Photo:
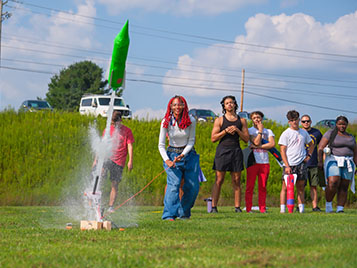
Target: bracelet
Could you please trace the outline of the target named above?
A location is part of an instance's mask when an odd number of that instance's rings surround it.
[[[313,156],[311,154],[307,153],[307,156],[311,158]]]

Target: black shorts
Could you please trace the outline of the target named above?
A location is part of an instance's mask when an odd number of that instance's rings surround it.
[[[108,175],[108,170],[110,174],[110,180],[113,181],[120,182],[122,178],[123,167],[118,165],[112,161],[110,160],[109,160],[105,162],[103,166],[104,172],[103,176],[105,179]]]
[[[305,162],[304,161],[302,162],[296,166],[290,166],[292,175],[293,174],[296,174],[297,176],[297,180],[307,180],[307,166]],[[284,180],[285,170],[285,166],[283,166],[283,171],[282,180]]]
[[[226,147],[218,145],[216,151],[213,167],[213,170],[222,171],[240,172],[244,169],[243,162],[243,154],[241,148],[239,147],[234,148],[230,147]]]

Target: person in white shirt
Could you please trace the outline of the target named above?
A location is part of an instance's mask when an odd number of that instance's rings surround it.
[[[162,219],[172,221],[177,218],[186,219],[190,218],[191,214],[191,209],[193,206],[199,191],[199,157],[196,153],[193,147],[195,142],[195,136],[196,120],[188,114],[188,106],[186,100],[181,96],[174,96],[169,102],[165,116],[161,123],[158,148],[164,163],[164,167],[167,174],[167,187],[164,199],[164,209]],[[183,195],[180,201],[179,193],[180,185],[184,174]],[[169,142],[169,146],[165,150],[166,136],[168,134]]]
[[[259,209],[261,213],[266,213],[266,195],[267,191],[266,188],[270,170],[269,157],[267,150],[272,148],[275,146],[274,133],[269,129],[264,128],[263,122],[264,114],[260,111],[255,111],[250,114],[251,119],[253,123],[253,127],[249,128],[248,130],[250,138],[249,146],[253,151],[255,161],[254,165],[247,167],[247,177],[245,197],[246,208],[246,212],[250,212],[252,208],[252,200],[255,183],[257,176],[258,178],[258,185],[259,197],[258,199]]]
[[[306,163],[310,160],[314,149],[313,141],[307,131],[299,128],[299,112],[292,110],[287,113],[287,117],[289,125],[289,128],[284,131],[280,137],[279,142],[282,159],[284,163],[283,169],[282,188],[280,196],[281,213],[285,213],[286,201],[286,193],[287,187],[284,180],[284,174],[297,174],[297,179],[296,184],[299,209],[300,214],[304,212],[304,201],[305,203],[304,191],[307,178],[307,167]],[[306,152],[305,145],[308,145],[308,152]]]

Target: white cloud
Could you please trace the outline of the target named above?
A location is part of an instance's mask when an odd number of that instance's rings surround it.
[[[80,47],[86,49],[96,46],[97,41],[93,39],[95,27],[93,24],[93,19],[68,14],[64,12],[52,12],[50,16],[30,13],[22,9],[18,9],[6,23],[6,27],[3,27],[3,34],[5,37],[2,42],[4,47],[1,52],[4,59],[22,60],[57,64],[55,66],[13,62],[4,60],[2,65],[18,68],[35,70],[39,70],[47,72],[58,73],[62,67],[73,63],[72,59],[61,55],[49,54],[61,52],[61,54],[78,55],[78,51],[71,49],[70,47]],[[31,73],[14,71],[8,72],[9,76],[4,76],[5,71],[2,69],[2,81],[5,80],[6,88],[2,87],[5,102],[1,104],[1,108],[5,105],[10,104],[16,108],[25,99],[40,97],[46,97],[48,79],[42,79],[46,76],[36,75],[35,76]],[[96,9],[94,5],[94,0],[84,0],[79,3],[75,11],[69,10],[72,14],[90,17],[96,16]],[[69,47],[69,49],[58,48],[53,44]],[[31,50],[45,51],[50,53],[39,53]]]
[[[88,17],[96,17],[96,11],[93,0],[86,0],[85,4],[81,4],[77,6],[78,12],[68,11],[78,16],[74,16],[71,14],[61,12],[55,14],[50,18],[48,30],[48,35],[46,39],[52,42],[59,43],[63,43],[63,40],[68,40],[67,43],[77,44],[81,47],[86,48],[91,48],[93,41],[90,37],[94,29],[94,24],[93,26],[94,19]]]
[[[211,89],[218,89],[231,88],[225,84],[222,72],[218,69],[212,68],[207,73],[207,68],[195,66],[192,58],[186,55],[180,57],[177,65],[176,69],[168,71],[163,81],[164,85],[164,89],[165,93],[170,94],[180,94],[189,96],[192,95],[206,96],[211,95],[215,95],[216,91]]]
[[[166,112],[167,111],[162,109],[158,110],[154,110],[151,108],[144,108],[142,109],[137,110],[133,113],[133,117],[135,118],[148,120],[157,119],[162,119],[164,116]]]
[[[93,0],[86,0],[84,4],[80,4],[77,6],[78,12],[67,11],[79,16],[74,16],[63,12],[58,13],[54,12],[49,16],[38,14],[34,14],[28,19],[29,23],[27,24],[22,23],[21,18],[29,16],[25,11],[19,12],[15,12],[11,18],[6,28],[4,28],[4,33],[8,38],[4,40],[4,45],[25,48],[31,47],[33,49],[54,52],[58,51],[58,49],[50,44],[68,44],[67,46],[74,46],[71,44],[76,44],[76,47],[91,48],[94,42],[89,37],[94,30],[93,19],[81,17],[80,16],[87,16],[91,17],[96,15],[96,11]],[[4,49],[4,55],[15,56],[23,55],[24,56],[31,56],[34,52],[23,50]],[[36,53],[36,58],[59,58],[64,56],[45,54],[40,54]],[[40,43],[46,43],[46,46],[40,46],[40,44],[28,43],[22,39],[34,40],[32,41],[45,40]],[[68,54],[72,51],[69,49]]]
[[[283,70],[302,70],[306,73],[317,68],[327,70],[338,67],[338,62],[333,62],[310,59],[323,57],[322,55],[301,53],[273,49],[269,47],[275,47],[318,52],[323,52],[354,55],[357,47],[357,11],[339,18],[335,23],[323,24],[317,21],[311,16],[300,13],[294,14],[290,16],[283,14],[275,16],[271,16],[264,14],[257,14],[245,23],[246,34],[235,37],[236,44],[231,45],[223,44],[215,44],[209,47],[201,49],[192,55],[184,55],[179,57],[176,68],[167,72],[163,82],[167,84],[176,84],[201,87],[227,89],[239,91],[240,87],[241,77],[239,73],[242,68],[251,69],[267,70],[269,72]],[[165,92],[171,92],[181,90],[182,94],[204,96],[215,94],[221,95],[221,92],[193,88],[185,89],[179,86],[164,85]],[[283,86],[277,82],[258,82],[262,85]],[[223,70],[222,66],[228,67],[233,70],[237,70],[235,79],[233,73]],[[248,46],[243,44],[259,44],[267,47]],[[287,57],[282,55],[288,54],[297,57]]]
[[[243,6],[248,5],[257,4],[266,2],[266,0],[180,0],[176,1],[158,0],[153,0],[149,1],[145,0],[99,0],[99,2],[107,6],[109,12],[113,14],[117,14],[125,11],[131,9],[142,9],[146,11],[162,13],[171,13],[179,15],[191,15],[196,13],[213,15],[222,13],[231,12],[238,9]]]

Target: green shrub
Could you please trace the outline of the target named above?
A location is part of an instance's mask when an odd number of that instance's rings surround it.
[[[82,181],[82,177],[90,174],[92,161],[94,157],[91,151],[87,128],[94,123],[95,118],[68,112],[52,112],[18,113],[12,110],[0,111],[0,147],[2,151],[0,158],[0,205],[52,205],[61,203],[66,196],[78,194],[78,187]],[[158,140],[160,124],[160,120],[125,120],[124,124],[131,128],[135,137],[134,152],[134,169],[130,173],[125,170],[122,182],[119,189],[120,193],[118,202],[122,202],[142,188],[163,170],[163,163],[158,150]],[[212,123],[197,123],[195,148],[200,157],[200,164],[208,182],[202,183],[197,203],[203,205],[203,199],[209,196],[215,179],[215,173],[212,169],[213,161],[217,144],[210,141]],[[154,205],[162,205],[164,190],[166,183],[166,176],[164,172],[134,200],[137,204]],[[271,156],[271,170],[268,185],[268,205],[278,205],[281,186],[281,169]],[[220,204],[233,205],[233,195],[230,177],[227,173],[225,182],[222,188]],[[280,125],[273,121],[266,121],[265,126],[273,131],[277,141],[282,132],[286,129],[288,125]],[[98,118],[96,121],[98,133],[102,133],[106,123],[105,118]],[[245,170],[242,174],[242,189],[244,194],[246,177]],[[351,125],[349,130],[352,134],[357,135],[357,125]],[[349,193],[348,198],[349,202],[356,202],[356,195]],[[107,182],[104,193],[108,194],[109,186]],[[241,146],[244,148],[248,145],[242,142]],[[63,192],[63,188],[68,191],[65,196]]]

